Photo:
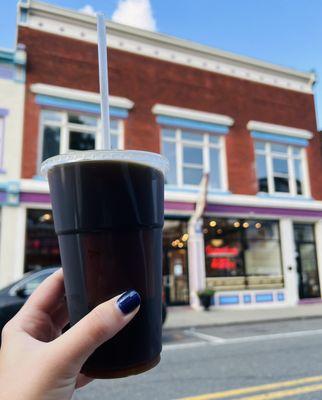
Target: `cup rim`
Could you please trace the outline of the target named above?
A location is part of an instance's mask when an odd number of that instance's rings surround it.
[[[40,171],[42,176],[47,177],[49,171],[55,167],[61,165],[84,161],[84,162],[93,161],[119,161],[130,162],[151,167],[156,169],[163,173],[163,175],[169,170],[169,161],[163,156],[157,153],[137,150],[91,150],[79,151],[75,150],[67,153],[54,156],[49,158],[42,162]]]

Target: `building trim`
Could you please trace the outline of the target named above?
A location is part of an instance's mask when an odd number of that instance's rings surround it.
[[[155,104],[152,108],[152,113],[158,115],[174,118],[197,121],[211,124],[228,126],[232,126],[234,123],[234,119],[228,116],[196,110],[190,109],[161,104]]]
[[[35,102],[39,105],[45,107],[57,108],[64,110],[71,110],[81,112],[91,113],[96,114],[100,114],[100,106],[97,104],[80,101],[65,99],[54,97],[42,95],[36,95]],[[123,119],[128,117],[128,110],[110,106],[110,117],[121,118]]]
[[[303,72],[247,57],[230,53],[199,44],[158,33],[140,29],[108,21],[107,26],[109,34],[107,43],[109,47],[166,61],[247,80],[291,90],[308,93],[312,93],[312,86],[316,79],[315,74],[311,72]],[[19,13],[18,22],[19,26],[26,26],[30,28],[93,43],[97,43],[96,17],[48,4],[31,0],[27,3],[19,3]]]
[[[31,92],[35,94],[48,96],[55,97],[72,100],[81,101],[89,103],[100,104],[100,94],[95,92],[86,91],[57,86],[44,84],[41,83],[31,84],[30,88]],[[123,97],[113,96],[109,96],[109,100],[110,106],[124,109],[129,110],[133,108],[134,102],[128,99]]]
[[[293,145],[297,146],[306,147],[308,146],[308,140],[306,139],[292,137],[290,136],[273,134],[255,131],[251,131],[251,134],[252,138],[260,140],[279,143]]]
[[[278,125],[274,124],[251,120],[247,124],[247,129],[250,131],[255,131],[265,133],[269,133],[275,135],[282,135],[309,140],[313,137],[313,133],[307,130],[290,127],[282,125]]]
[[[8,116],[9,112],[9,110],[5,108],[0,108],[0,117],[3,118],[7,116]]]
[[[226,126],[196,121],[188,119],[168,117],[166,116],[159,116],[155,119],[159,125],[176,127],[179,128],[185,128],[209,132],[220,134],[227,134],[229,130]]]

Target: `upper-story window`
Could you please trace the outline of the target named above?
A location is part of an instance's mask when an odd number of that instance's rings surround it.
[[[215,134],[196,131],[186,129],[162,128],[161,132],[162,136],[162,151],[164,156],[168,158],[170,165],[169,171],[166,176],[166,183],[180,187],[194,187],[200,184],[202,177],[205,172],[209,172],[209,188],[217,190],[221,190],[225,189],[224,168],[225,168],[224,157],[224,137]]]
[[[69,150],[87,150],[99,148],[101,138],[100,133],[100,120],[95,116],[85,114],[81,114],[74,112],[43,110],[41,113],[41,127],[40,160],[41,161],[58,154],[67,152]],[[112,148],[123,148],[123,123],[121,119],[113,119],[112,117],[110,126],[111,130],[111,144]]]
[[[294,196],[299,195],[308,195],[308,185],[305,172],[306,162],[305,148],[292,145],[274,143],[257,140],[255,142],[256,170],[258,182],[259,192],[274,194],[286,194]]]

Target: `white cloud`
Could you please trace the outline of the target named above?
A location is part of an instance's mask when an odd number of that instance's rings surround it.
[[[89,15],[96,15],[96,11],[94,9],[92,5],[88,4],[86,4],[86,5],[79,9],[78,11]]]
[[[154,31],[156,30],[156,21],[153,15],[152,8],[149,0],[119,0],[117,7],[112,16],[112,20],[116,22],[132,26],[143,29]]]

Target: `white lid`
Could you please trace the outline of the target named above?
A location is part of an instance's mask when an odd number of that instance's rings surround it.
[[[48,171],[58,165],[84,161],[119,161],[130,162],[145,165],[156,169],[160,171],[164,174],[169,168],[169,163],[166,158],[159,154],[145,151],[127,150],[89,150],[85,151],[72,151],[68,153],[55,156],[44,161],[41,165],[41,174],[45,177],[47,177]]]

